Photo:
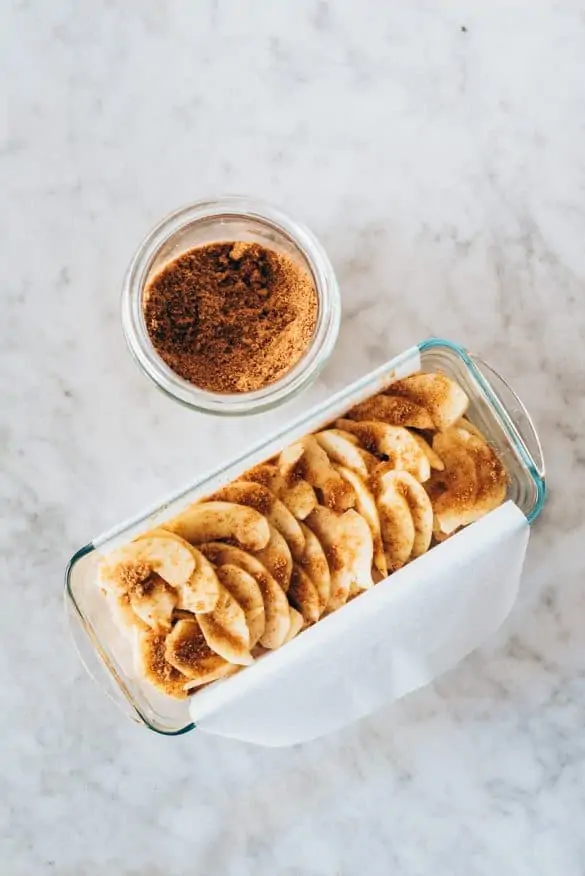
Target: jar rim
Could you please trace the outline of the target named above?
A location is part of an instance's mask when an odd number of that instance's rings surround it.
[[[177,209],[162,219],[146,236],[138,248],[127,271],[122,290],[121,313],[124,335],[131,354],[143,372],[167,395],[185,406],[201,412],[219,415],[245,415],[276,407],[299,393],[312,383],[332,352],[339,330],[341,311],[339,289],[332,265],[321,243],[307,227],[293,219],[286,213],[266,202],[240,195],[230,195],[198,201]],[[255,391],[229,394],[209,392],[182,378],[168,366],[155,350],[146,327],[142,304],[144,288],[153,263],[163,247],[178,233],[188,227],[204,221],[231,218],[249,219],[278,233],[297,249],[310,268],[319,302],[317,322],[311,341],[295,365],[277,380]]]

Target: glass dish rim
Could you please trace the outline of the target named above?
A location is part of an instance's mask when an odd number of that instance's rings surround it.
[[[121,295],[121,321],[126,345],[142,373],[165,395],[185,407],[208,415],[225,416],[246,416],[275,408],[293,398],[314,381],[332,353],[339,333],[341,314],[341,297],[335,272],[324,247],[310,228],[271,203],[244,195],[227,194],[198,200],[177,209],[161,219],[142,240],[129,265],[124,278]],[[250,393],[226,394],[207,392],[186,381],[169,368],[153,347],[145,327],[139,291],[158,252],[172,236],[190,224],[209,219],[232,216],[251,219],[274,229],[291,243],[305,259],[313,276],[319,301],[319,315],[313,338],[301,358],[292,369],[272,384]]]
[[[259,454],[286,434],[301,427],[303,423],[312,419],[320,409],[328,405],[332,406],[344,396],[357,392],[377,376],[381,376],[392,362],[395,368],[398,362],[416,350],[422,353],[443,348],[454,354],[461,359],[478,384],[481,391],[494,409],[510,441],[519,453],[526,469],[536,486],[537,497],[532,509],[525,515],[529,524],[534,522],[542,510],[546,498],[547,490],[543,457],[541,452],[542,473],[508,414],[505,407],[482,374],[473,357],[461,344],[438,337],[430,337],[391,359],[312,407],[309,411],[290,422],[268,438],[197,479],[187,487],[178,491],[149,510],[119,524],[76,551],[70,559],[65,570],[65,591],[86,634],[97,651],[108,672],[112,674],[107,657],[102,649],[98,638],[78,605],[71,587],[71,576],[76,563],[92,552],[115,535],[148,518],[154,512],[221,474],[224,470],[236,466],[255,454]],[[165,736],[180,736],[196,728],[196,723],[192,721],[177,730],[166,730],[152,724],[133,702],[126,697],[128,703],[136,714],[139,721],[157,734]],[[504,381],[519,403],[528,420],[540,451],[540,442],[531,418],[522,402],[508,384]],[[89,675],[93,676],[78,651],[79,656]]]

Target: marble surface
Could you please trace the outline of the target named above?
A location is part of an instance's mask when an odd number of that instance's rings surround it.
[[[585,16],[578,0],[487,3],[262,2],[33,2],[4,0],[0,33],[0,421],[2,486],[0,652],[0,873],[133,876],[305,874],[579,876],[585,871],[585,601],[584,593],[585,421]],[[166,212],[203,194],[243,191],[274,201],[311,225],[326,244],[342,285],[344,316],[339,345],[312,397],[321,397],[431,332],[460,340],[489,359],[512,381],[538,422],[547,458],[551,498],[534,532],[518,604],[495,638],[438,682],[338,735],[293,749],[265,750],[199,734],[163,739],[121,718],[86,676],[70,645],[63,614],[62,575],[67,558],[80,544],[292,415],[307,399],[266,417],[229,424],[182,411],[151,388],[127,355],[119,327],[118,298],[123,272],[141,236]]]

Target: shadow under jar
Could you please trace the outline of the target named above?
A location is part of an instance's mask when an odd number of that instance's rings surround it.
[[[240,197],[228,197],[196,203],[172,214],[155,227],[141,245],[128,270],[122,293],[122,322],[127,343],[142,371],[166,394],[187,406],[203,412],[227,415],[251,414],[274,407],[302,391],[314,380],[333,350],[341,320],[339,291],[333,269],[321,244],[308,229],[267,204]],[[243,281],[250,284],[250,295],[257,298],[258,317],[264,320],[268,342],[274,313],[273,293],[288,296],[290,315],[280,314],[284,323],[298,313],[302,323],[298,336],[303,347],[275,361],[274,378],[264,366],[265,380],[246,380],[244,375],[235,375],[232,384],[204,375],[196,312],[182,312],[176,301],[164,302],[165,285],[174,296],[181,292],[181,270],[187,284],[203,282],[206,278],[198,272],[202,265],[207,272],[207,323],[213,323],[213,283],[218,282],[218,294],[224,297],[214,312],[219,320],[223,311],[229,332],[222,338],[219,325],[216,357],[210,344],[207,349],[210,365],[217,370],[217,359],[230,360],[232,345],[237,349],[241,339],[252,337],[250,365],[258,348],[253,309],[242,310],[242,320],[238,320],[238,295],[234,293],[233,304],[225,289],[247,293],[237,275],[239,265],[246,274]],[[167,355],[160,345],[166,334],[161,321],[178,320],[183,349],[179,356]],[[190,343],[198,368],[188,369],[188,352]],[[281,353],[287,351],[278,332],[271,334]],[[274,288],[265,288],[261,276],[272,278]],[[315,298],[314,307],[306,308],[308,294]],[[277,289],[279,279],[289,286]],[[200,384],[192,377],[203,373]]]

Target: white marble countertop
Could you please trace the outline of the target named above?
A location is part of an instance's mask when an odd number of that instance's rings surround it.
[[[581,2],[404,3],[306,2],[206,2],[4,2],[0,32],[0,235],[0,421],[3,524],[0,533],[2,573],[0,874],[270,876],[277,874],[400,876],[581,876],[585,871],[585,522],[585,127],[585,20]],[[459,340],[482,354],[513,382],[538,422],[547,458],[551,498],[534,531],[519,601],[498,636],[436,684],[340,734],[295,749],[265,750],[200,734],[166,740],[122,719],[85,675],[68,641],[62,607],[62,575],[67,558],[82,542],[256,438],[291,409],[245,422],[214,421],[178,408],[149,386],[125,352],[117,303],[123,272],[139,240],[164,213],[204,194],[247,192],[273,201],[314,227],[330,253],[342,286],[344,316],[339,345],[312,398],[321,396],[431,333]]]

